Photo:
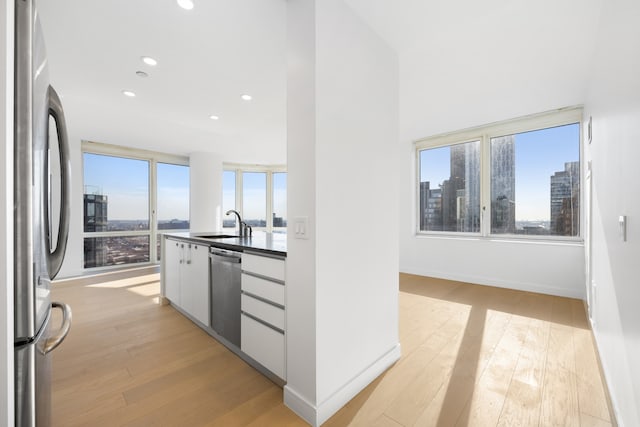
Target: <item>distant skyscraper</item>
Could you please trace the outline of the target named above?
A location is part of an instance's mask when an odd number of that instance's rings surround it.
[[[99,232],[108,230],[108,220],[107,215],[108,209],[108,198],[106,195],[94,194],[88,194],[84,193],[84,232]],[[105,238],[96,237],[84,238],[84,264],[85,268],[101,266],[106,265],[107,255],[107,247],[104,243]]]
[[[515,144],[513,135],[504,136],[491,139],[491,233],[516,233],[515,218]]]
[[[275,211],[272,215],[272,226],[275,227],[282,228],[280,227],[285,227],[287,226],[287,222],[281,217],[276,216],[276,215]]]
[[[420,189],[419,200],[420,204],[419,213],[419,230],[429,230],[426,225],[427,225],[427,208],[428,198],[430,186],[429,180],[424,182],[420,182]]]
[[[430,189],[430,181],[420,182],[420,230],[437,231],[443,231],[442,216],[442,191],[440,188],[434,189]]]
[[[94,232],[107,231],[108,221],[107,216],[108,208],[108,196],[95,194],[84,194],[84,232]]]
[[[451,173],[449,179],[444,181],[442,187],[442,207],[443,231],[475,232],[479,231],[480,223],[480,189],[479,158],[480,152],[478,143],[472,142],[463,144],[454,145],[450,147],[450,169]]]
[[[580,190],[580,162],[565,162],[565,170],[556,172],[550,178],[550,229],[552,234],[563,236],[577,236],[579,232]]]
[[[471,232],[478,232],[480,229],[480,211],[481,207],[480,198],[480,154],[479,143],[468,143],[464,145],[465,152],[464,161],[465,183],[463,200],[459,200],[459,205],[464,207],[464,216],[462,219],[462,226],[460,231]]]
[[[462,220],[461,216],[464,217],[464,213],[460,212],[458,200],[458,190],[463,190],[465,187],[465,149],[464,144],[450,146],[450,178],[442,182],[442,205],[443,231],[462,231]]]

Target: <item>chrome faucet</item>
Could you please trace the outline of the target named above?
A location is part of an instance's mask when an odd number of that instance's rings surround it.
[[[249,238],[252,234],[252,228],[242,220],[240,214],[235,210],[228,210],[225,215],[229,215],[232,213],[236,215],[239,227],[239,235],[240,237],[249,236]]]

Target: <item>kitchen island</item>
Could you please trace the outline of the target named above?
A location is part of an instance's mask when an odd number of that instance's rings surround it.
[[[255,231],[252,236],[246,237],[238,237],[225,232],[177,232],[164,234],[165,237],[181,239],[214,247],[242,252],[246,251],[285,258],[287,251],[287,235],[283,233],[270,233]]]
[[[285,354],[286,345],[285,284],[286,234],[257,232],[250,236],[240,237],[220,232],[180,232],[164,234],[162,241],[161,293],[163,302],[171,304],[174,308],[276,383],[282,385],[286,383]]]

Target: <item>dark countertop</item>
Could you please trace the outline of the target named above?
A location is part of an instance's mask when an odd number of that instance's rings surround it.
[[[242,252],[246,251],[281,257],[286,257],[287,253],[287,235],[283,233],[269,233],[258,231],[254,232],[251,237],[242,237],[230,236],[235,233],[233,232],[177,232],[165,233],[164,236],[178,238],[192,241],[218,248]]]

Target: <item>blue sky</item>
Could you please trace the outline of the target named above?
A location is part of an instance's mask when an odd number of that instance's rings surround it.
[[[84,186],[90,186],[87,191],[93,191],[97,189],[99,193],[108,196],[108,220],[140,220],[149,218],[149,161],[85,153],[83,157],[84,161]],[[172,219],[189,220],[189,167],[169,164],[158,163],[158,199],[157,204],[159,221]]]
[[[158,163],[157,166],[157,217],[159,221],[175,219],[184,220],[189,220],[189,167],[180,165]]]
[[[86,153],[84,153],[84,185],[89,187],[90,192],[96,191],[109,197],[108,216],[109,220],[143,220],[149,217],[148,203],[149,191],[149,161]],[[175,219],[189,220],[189,167],[163,163],[157,163],[157,177],[158,188],[157,203],[157,217],[159,221]],[[266,172],[243,172],[243,219],[266,219]],[[273,210],[279,216],[286,218],[287,173],[273,173]],[[235,171],[223,171],[223,210],[235,209]]]
[[[516,204],[516,220],[548,220],[550,215],[549,206],[549,195],[550,177],[555,172],[564,170],[564,162],[579,161],[579,146],[580,128],[578,123],[568,125],[517,134],[515,138]],[[431,181],[431,188],[435,188],[450,176],[450,147],[445,147],[421,151],[420,160],[420,181]]]
[[[265,219],[266,211],[266,173],[262,172],[244,172],[242,177],[243,185],[243,219]],[[286,203],[287,173],[273,173],[273,210],[276,215],[286,217]],[[223,180],[223,209],[225,212],[229,209],[235,209],[235,171],[224,171]]]

